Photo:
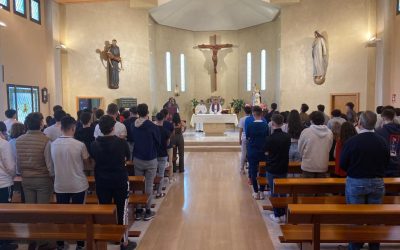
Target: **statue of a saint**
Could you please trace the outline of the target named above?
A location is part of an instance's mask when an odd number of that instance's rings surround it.
[[[323,84],[324,83],[328,65],[328,51],[325,38],[317,31],[314,32],[315,38],[312,46],[313,68],[313,74],[314,82],[319,85]]]
[[[261,95],[260,91],[255,83],[254,88],[254,90],[252,94],[252,105],[255,106],[260,106],[261,104]]]
[[[122,62],[120,55],[120,50],[118,46],[117,47],[117,43],[116,39],[113,39],[111,44],[107,49],[107,53],[106,51],[107,57],[108,78],[108,84],[110,89],[118,89],[119,87],[119,72],[123,69]],[[120,69],[119,64],[121,64],[121,68]]]

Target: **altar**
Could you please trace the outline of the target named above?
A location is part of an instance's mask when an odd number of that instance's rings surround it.
[[[226,124],[234,124],[235,128],[238,124],[238,119],[236,114],[197,114],[199,115],[193,114],[191,120],[190,124],[193,128],[194,127],[196,123],[203,123],[204,125],[204,131],[206,136],[224,136],[225,134],[226,128]]]

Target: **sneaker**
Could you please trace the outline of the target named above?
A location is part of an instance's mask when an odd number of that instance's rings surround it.
[[[137,243],[135,242],[128,241],[128,244],[126,245],[125,246],[123,242],[120,246],[120,250],[132,250],[136,248],[137,247]]]
[[[269,217],[272,221],[278,224],[282,223],[281,217],[277,217],[273,214],[270,214]]]
[[[265,195],[263,191],[260,191],[260,200],[264,200],[265,199]]]
[[[146,212],[144,216],[144,220],[143,218],[144,221],[148,221],[154,218],[155,216],[155,212],[151,211],[150,212]]]
[[[260,198],[260,194],[259,193],[255,193],[254,191],[253,196],[253,198],[257,200],[261,199]]]
[[[76,246],[76,250],[84,250],[84,247],[80,246]]]
[[[135,216],[135,220],[138,221],[142,220],[143,218],[143,217],[142,213],[136,213]]]

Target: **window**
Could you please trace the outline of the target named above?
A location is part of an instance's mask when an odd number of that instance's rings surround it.
[[[247,55],[247,78],[246,87],[247,91],[251,91],[252,72],[252,56],[250,52],[248,52]]]
[[[398,16],[400,13],[400,1],[398,0],[397,1],[396,8],[396,12]]]
[[[30,20],[36,23],[41,24],[41,15],[40,4],[40,0],[29,0],[30,4]]]
[[[14,13],[23,17],[26,17],[26,5],[25,0],[14,0]]]
[[[185,92],[186,88],[186,83],[185,66],[185,56],[184,54],[180,54],[180,69],[181,85],[181,91],[184,92]]]
[[[171,65],[171,54],[170,52],[166,52],[166,79],[167,87],[167,91],[170,92],[172,91],[172,82]]]
[[[4,9],[9,11],[10,9],[10,0],[0,0],[0,6]]]
[[[261,75],[261,89],[262,91],[266,90],[266,70],[267,64],[266,66],[267,60],[267,56],[266,51],[264,48],[261,52],[261,71],[260,69]]]
[[[10,109],[15,109],[17,112],[17,118],[20,122],[24,122],[27,115],[32,112],[40,112],[39,103],[39,88],[37,87],[29,86],[7,85],[8,107]]]

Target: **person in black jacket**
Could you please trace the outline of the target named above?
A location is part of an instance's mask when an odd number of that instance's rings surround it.
[[[384,109],[381,115],[383,120],[383,124],[382,128],[378,129],[376,133],[382,136],[385,140],[390,151],[390,162],[385,169],[385,177],[400,177],[400,125],[395,123],[394,120],[396,114],[394,109]]]
[[[266,138],[265,152],[267,165],[266,170],[271,193],[271,197],[279,197],[279,195],[275,194],[273,187],[273,182],[275,178],[286,178],[288,171],[289,155],[289,151],[291,144],[291,138],[288,134],[283,132],[281,128],[283,124],[284,119],[282,115],[278,114],[274,114],[271,118],[272,124],[272,128],[274,132]],[[271,219],[275,222],[280,223],[285,221],[284,217],[286,213],[285,209],[275,209],[274,207],[273,211],[274,213],[269,215]]]
[[[346,202],[349,204],[381,204],[385,192],[385,187],[383,179],[385,172],[385,167],[389,164],[390,158],[389,148],[385,140],[374,132],[375,125],[377,121],[377,115],[370,111],[365,111],[360,117],[359,126],[361,130],[359,134],[347,140],[343,147],[340,159],[340,167],[347,172],[346,187],[345,191],[346,195]],[[353,250],[360,250],[365,243],[350,243],[348,249]],[[369,243],[369,249],[379,249],[379,243]]]
[[[116,122],[113,117],[106,115],[99,119],[99,126],[101,133],[105,136],[99,136],[91,145],[91,151],[92,157],[95,161],[95,175],[96,193],[98,198],[99,204],[112,204],[113,200],[117,208],[117,214],[118,224],[123,225],[128,225],[127,202],[129,195],[129,187],[128,174],[125,165],[126,160],[130,158],[130,152],[128,144],[125,140],[113,135],[114,127]],[[123,242],[121,244],[121,250],[133,249],[136,247],[136,243],[127,241],[129,240],[125,233]]]

